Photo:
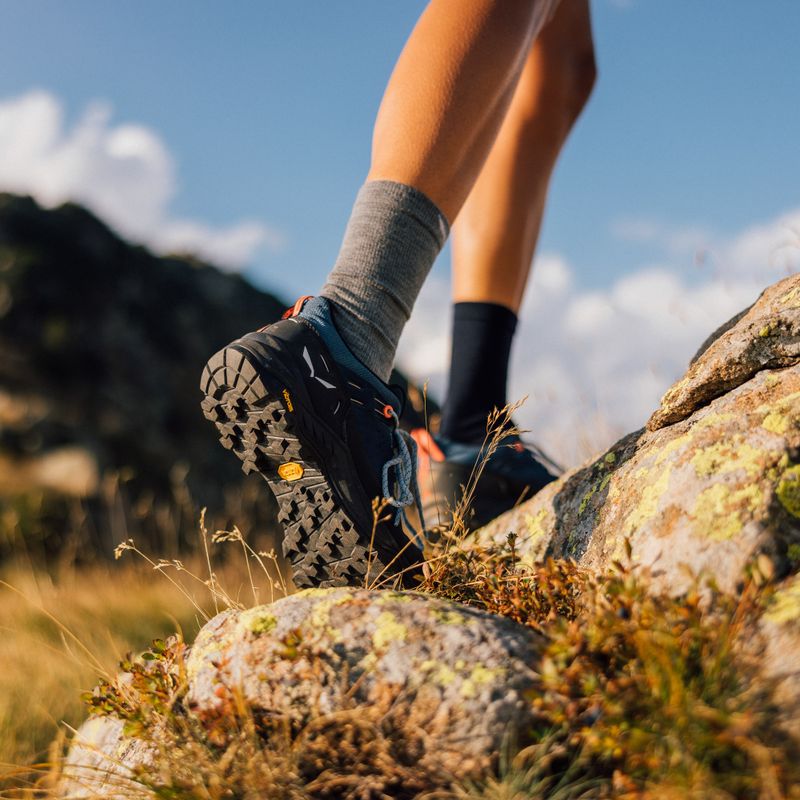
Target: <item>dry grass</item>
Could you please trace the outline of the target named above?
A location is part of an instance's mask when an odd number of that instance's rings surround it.
[[[312,712],[312,720],[300,730],[275,719],[254,718],[239,700],[210,728],[182,709],[186,685],[183,641],[157,642],[143,660],[123,663],[126,681],[103,683],[88,699],[92,712],[123,717],[131,734],[153,743],[157,765],[137,772],[137,784],[143,795],[182,800],[264,796],[286,800],[407,798],[422,797],[505,800],[530,797],[554,800],[700,798],[718,800],[783,800],[800,797],[800,764],[796,746],[773,725],[775,717],[769,686],[759,679],[758,667],[742,644],[752,632],[763,607],[764,589],[751,582],[740,598],[729,598],[708,585],[679,599],[650,593],[646,578],[619,564],[611,574],[594,578],[570,562],[548,562],[531,568],[520,563],[511,538],[507,545],[464,554],[451,547],[448,558],[434,562],[424,591],[506,616],[543,634],[548,639],[539,669],[542,681],[530,699],[541,721],[520,752],[500,753],[496,771],[478,782],[460,783],[450,773],[422,773],[415,764],[416,743],[404,730],[394,729],[381,708],[349,706],[343,696],[342,709],[333,713]]]
[[[167,581],[153,578],[152,571],[139,563],[94,568],[78,571],[70,570],[57,578],[31,568],[12,568],[5,571],[0,591],[0,761],[9,764],[29,764],[43,756],[63,722],[76,726],[86,714],[79,693],[90,687],[104,674],[113,673],[125,652],[141,650],[153,637],[174,632],[177,625],[190,637],[197,628],[196,613],[187,598]]]
[[[119,551],[135,550],[140,560],[130,565],[65,575],[59,582],[31,573],[11,577],[21,594],[3,587],[0,619],[5,635],[0,657],[0,743],[5,761],[23,763],[42,753],[62,718],[74,724],[85,715],[78,702],[79,691],[106,677],[87,700],[93,714],[122,716],[131,732],[153,746],[157,763],[137,773],[137,796],[182,800],[265,797],[287,800],[409,798],[516,800],[521,798],[651,800],[800,800],[800,753],[776,726],[770,685],[764,683],[745,643],[755,629],[767,589],[751,580],[740,598],[727,597],[704,584],[680,599],[651,593],[647,577],[619,563],[608,576],[591,576],[570,561],[521,564],[511,536],[505,545],[467,552],[459,548],[465,508],[458,508],[455,530],[433,546],[422,591],[498,614],[534,628],[546,638],[538,687],[529,697],[541,722],[517,752],[499,753],[495,771],[470,784],[443,773],[422,773],[415,762],[419,741],[394,728],[381,708],[347,706],[333,713],[313,712],[311,721],[299,730],[278,720],[257,718],[239,701],[211,729],[186,712],[185,646],[181,637],[155,643],[143,659],[123,659],[126,680],[118,684],[108,672],[120,655],[153,637],[182,627],[190,642],[199,623],[217,609],[266,602],[284,591],[273,554],[255,552],[237,530],[208,535],[201,521],[202,558],[188,567],[178,561],[153,561],[127,541]],[[225,574],[214,571],[212,551],[217,542],[239,549],[244,557]],[[490,429],[486,450],[489,455],[501,442]],[[42,783],[34,794],[50,798],[53,784]],[[501,427],[510,419],[497,415]]]

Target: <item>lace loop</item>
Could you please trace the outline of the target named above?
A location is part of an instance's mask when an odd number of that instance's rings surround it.
[[[383,465],[382,478],[382,486],[383,496],[390,505],[397,509],[395,524],[404,522],[409,529],[413,529],[406,516],[405,509],[415,503],[419,515],[420,529],[424,532],[424,523],[420,493],[416,474],[417,452],[417,445],[411,434],[399,427],[399,419],[392,406],[386,406],[389,411],[386,416],[394,420],[394,427],[392,431],[394,456]],[[391,486],[391,472],[394,468],[394,492]]]

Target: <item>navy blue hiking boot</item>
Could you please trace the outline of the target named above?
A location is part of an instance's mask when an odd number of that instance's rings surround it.
[[[560,468],[535,448],[524,444],[518,436],[508,435],[485,462],[476,483],[472,477],[486,452],[486,446],[457,443],[441,437],[435,437],[423,429],[416,429],[412,434],[418,446],[420,485],[424,517],[431,530],[447,530],[453,527],[453,513],[457,508],[461,512],[466,530],[475,530],[487,524],[523,499],[528,499],[554,480]],[[467,507],[459,509],[465,491],[474,482],[474,489]]]
[[[209,360],[201,379],[203,414],[217,425],[222,443],[242,460],[244,473],[257,472],[266,480],[279,505],[278,520],[284,530],[283,551],[292,566],[294,583],[299,587],[357,585],[414,585],[421,574],[422,554],[405,520],[404,507],[420,504],[416,480],[416,449],[413,439],[397,426],[403,399],[355,358],[337,332],[327,299],[304,297],[280,321],[232,342]],[[385,499],[386,506],[377,521],[372,507],[374,498]]]

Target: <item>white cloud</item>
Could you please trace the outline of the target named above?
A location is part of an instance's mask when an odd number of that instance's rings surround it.
[[[704,227],[693,225],[677,226],[647,217],[626,217],[617,218],[612,224],[611,231],[616,238],[624,241],[642,244],[655,244],[673,255],[697,254],[706,251],[711,245],[714,238],[712,233]]]
[[[618,279],[605,289],[583,289],[563,259],[547,254],[537,259],[514,346],[510,399],[529,398],[518,416],[521,423],[532,431],[530,437],[564,463],[571,464],[612,443],[617,437],[642,425],[657,405],[663,392],[683,373],[692,355],[711,331],[753,301],[765,286],[800,268],[800,209],[754,226],[727,240],[715,240],[712,250],[713,269],[688,276],[679,258],[675,264],[647,265]],[[450,289],[441,277],[427,283],[400,347],[400,363],[418,380],[429,379],[432,395],[442,398],[449,347],[449,315],[443,313]]]
[[[126,237],[149,245],[159,252],[188,251],[226,267],[237,268],[247,264],[260,247],[277,248],[282,245],[282,235],[257,221],[244,221],[228,227],[214,227],[196,220],[176,219],[170,214],[170,204],[177,191],[175,162],[159,135],[145,126],[134,124],[112,124],[111,107],[101,103],[91,104],[73,126],[65,126],[63,106],[53,94],[43,91],[33,91],[19,97],[0,102],[0,190],[32,194],[43,205],[52,206],[70,200],[83,203]]]

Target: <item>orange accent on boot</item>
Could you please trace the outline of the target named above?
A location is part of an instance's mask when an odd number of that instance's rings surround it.
[[[304,473],[304,469],[301,463],[295,462],[287,462],[278,466],[277,470],[280,477],[287,482],[292,482],[300,479]]]
[[[313,298],[313,295],[307,295],[299,298],[294,305],[294,306],[286,310],[282,316],[282,319],[288,319],[297,316],[304,306],[305,302]]]
[[[434,461],[441,462],[445,461],[445,455],[431,434],[425,428],[417,428],[410,433],[418,445],[418,451],[422,456],[433,459]]]

